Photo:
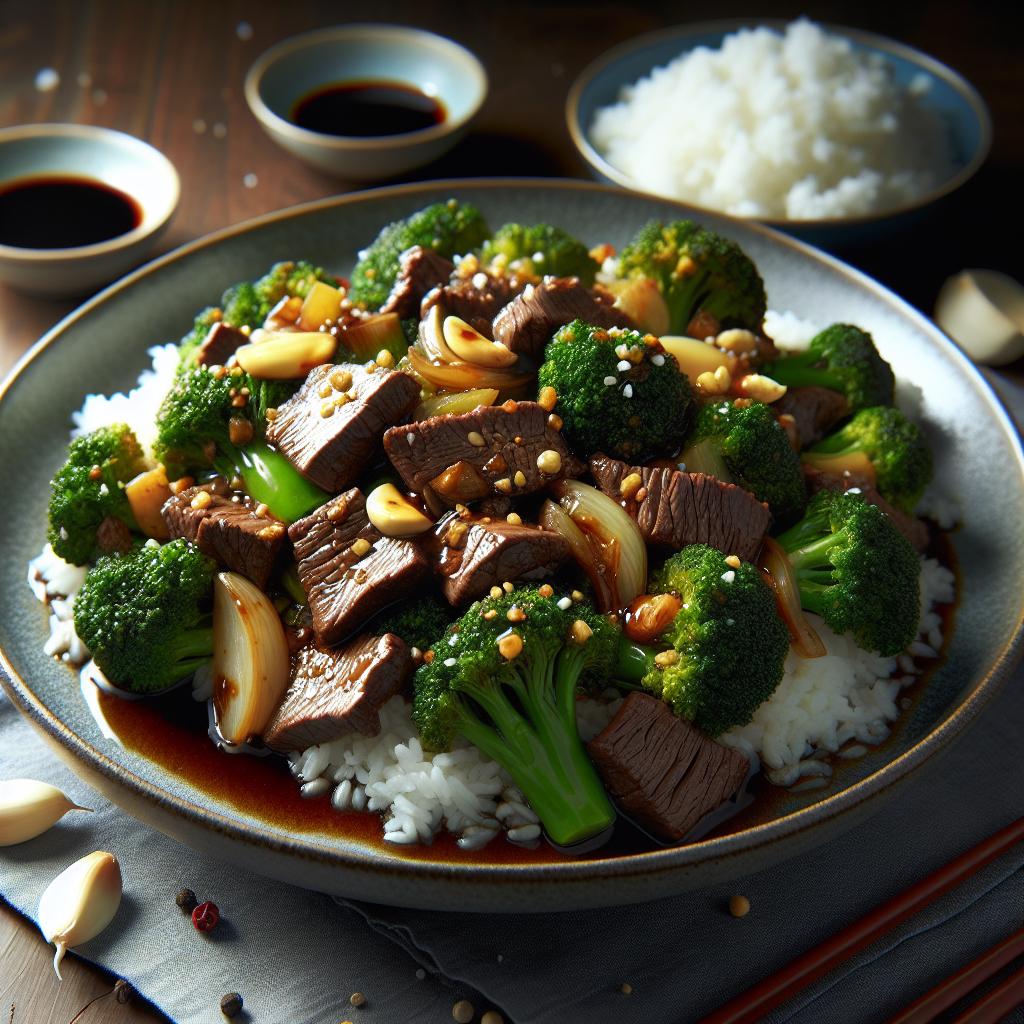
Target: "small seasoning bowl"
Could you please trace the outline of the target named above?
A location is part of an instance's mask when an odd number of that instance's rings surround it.
[[[179,176],[170,161],[155,148],[127,134],[101,127],[69,124],[39,124],[0,129],[0,193],[34,181],[71,181],[118,193],[131,202],[133,227],[104,241],[58,248],[36,248],[0,243],[0,281],[19,291],[50,297],[83,296],[112,281],[142,261],[144,255],[167,227],[180,199]]]
[[[250,108],[268,135],[284,149],[329,175],[356,181],[388,179],[434,160],[453,146],[465,132],[487,96],[488,80],[482,64],[471,52],[449,39],[424,30],[392,25],[356,24],[320,29],[287,39],[265,52],[252,66],[245,80],[245,95]],[[298,126],[293,119],[295,107],[305,98],[333,85],[392,83],[420,92],[443,107],[443,120],[423,129],[390,135],[366,136],[328,134]]]

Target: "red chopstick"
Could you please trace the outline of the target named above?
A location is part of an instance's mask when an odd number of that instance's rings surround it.
[[[1014,1009],[1024,1003],[1024,966],[1006,979],[956,1018],[953,1024],[997,1024]]]
[[[1024,838],[1024,817],[1018,819],[841,931],[820,945],[801,955],[780,971],[733,999],[702,1020],[702,1024],[752,1024],[769,1011],[790,999],[798,992],[885,934],[995,859]]]
[[[889,1024],[926,1024],[947,1009],[1005,966],[1024,953],[1024,927],[976,958],[909,1005],[889,1021]]]

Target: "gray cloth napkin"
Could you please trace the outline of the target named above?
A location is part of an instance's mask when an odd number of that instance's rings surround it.
[[[202,856],[137,823],[91,792],[58,762],[0,694],[0,778],[31,777],[54,783],[96,813],[71,816],[34,842],[0,849],[0,894],[30,917],[47,882],[75,859],[97,848],[117,854],[125,877],[125,901],[111,927],[75,951],[127,979],[180,1024],[222,1022],[218,997],[233,989],[242,992],[253,1024],[316,1024],[450,1021],[452,999],[468,995],[480,1010],[497,1006],[513,1024],[691,1023],[1024,812],[1024,672],[1019,667],[996,704],[953,749],[928,766],[869,822],[811,853],[727,886],[630,908],[532,916],[427,913],[349,903],[277,883]],[[1024,846],[1018,847],[768,1016],[769,1024],[875,1024],[1024,923]],[[219,904],[224,922],[212,940],[197,933],[173,901],[182,885]],[[734,891],[748,896],[752,909],[746,918],[733,920],[725,907]],[[995,378],[1004,398],[1020,413],[1022,391]],[[358,1011],[348,1006],[353,991],[365,993],[369,1003]],[[1007,1019],[1024,1024],[1024,1010]]]

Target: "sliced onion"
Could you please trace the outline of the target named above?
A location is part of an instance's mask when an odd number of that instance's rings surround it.
[[[597,572],[604,580],[613,598],[601,611],[620,611],[647,589],[647,549],[637,524],[618,503],[594,487],[575,480],[562,480],[553,489],[561,506],[586,538],[594,554]]]
[[[444,335],[443,326],[445,317],[439,303],[430,308],[426,317],[421,321],[419,329],[419,343],[428,359],[435,362],[446,363],[458,362],[459,358],[448,345]]]
[[[827,651],[822,641],[808,620],[801,606],[799,588],[791,562],[786,552],[774,539],[766,537],[760,552],[760,567],[775,595],[778,610],[789,631],[793,649],[801,658],[810,659],[825,656]]]
[[[416,420],[426,419],[436,415],[468,413],[479,407],[494,405],[500,392],[494,388],[480,388],[467,391],[430,396],[422,400],[414,414]]]
[[[457,362],[439,365],[432,362],[415,348],[409,348],[408,360],[413,371],[436,387],[451,391],[464,391],[483,388],[496,388],[502,392],[513,392],[524,388],[532,381],[532,374],[507,370],[486,368],[463,362]]]
[[[590,580],[594,590],[596,605],[603,610],[615,610],[615,594],[604,575],[599,569],[595,552],[583,533],[560,505],[547,498],[540,509],[539,522],[542,527],[560,535],[568,542],[572,556]]]
[[[877,476],[875,468],[870,459],[862,452],[846,454],[833,454],[809,452],[803,452],[801,456],[801,461],[820,471],[840,478],[846,475],[874,484]]]
[[[401,320],[395,312],[373,316],[357,322],[337,332],[338,342],[358,359],[365,360],[372,360],[383,350],[390,351],[397,359],[404,356],[408,343],[401,325]]]
[[[242,743],[261,733],[283,697],[289,683],[290,663],[287,640],[280,618],[268,596],[245,577],[233,572],[217,573],[214,584],[213,639],[214,709],[218,728],[225,740],[231,743]]]

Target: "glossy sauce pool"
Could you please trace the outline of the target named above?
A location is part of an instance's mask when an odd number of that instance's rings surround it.
[[[453,835],[442,830],[430,846],[389,844],[384,841],[381,819],[376,813],[335,810],[328,795],[311,799],[303,798],[283,756],[258,757],[219,750],[209,739],[207,705],[192,701],[186,686],[163,697],[129,701],[98,689],[97,695],[103,718],[122,744],[212,796],[240,811],[291,833],[314,833],[343,838],[412,860],[493,864],[536,864],[564,862],[565,858],[543,841],[533,850],[497,838],[480,850],[460,850]],[[708,834],[708,838],[724,836],[777,819],[792,794],[787,789],[771,785],[758,775],[749,786],[754,801]],[[601,860],[664,848],[620,816],[610,843],[584,858]],[[925,690],[938,661],[926,661],[924,671],[900,695],[903,708],[902,722]],[[855,761],[833,756],[828,760],[834,771],[828,784],[812,792],[815,799],[826,797]],[[927,552],[957,574],[957,594],[961,589],[953,547],[944,537]],[[937,606],[944,637],[950,637],[957,603]],[[898,721],[890,737],[870,749],[884,748],[900,728]]]

